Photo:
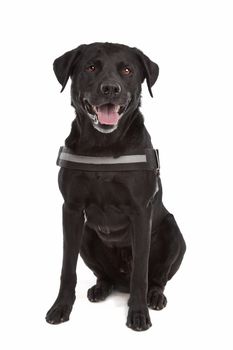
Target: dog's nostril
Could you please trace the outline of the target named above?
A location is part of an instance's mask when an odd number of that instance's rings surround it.
[[[104,95],[108,95],[110,92],[109,86],[107,85],[103,85],[102,83],[101,87],[101,91]]]
[[[100,88],[101,92],[105,95],[117,95],[121,92],[121,88],[120,84],[116,83],[105,83],[101,84]]]
[[[121,92],[121,88],[119,84],[116,84],[115,88],[114,86],[114,92],[115,94],[119,94]]]

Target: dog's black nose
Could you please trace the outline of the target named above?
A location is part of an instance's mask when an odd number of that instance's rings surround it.
[[[111,83],[113,82],[105,82],[107,83],[103,83],[100,85],[100,89],[102,93],[102,94],[107,95],[119,95],[121,91],[121,86],[117,82]]]

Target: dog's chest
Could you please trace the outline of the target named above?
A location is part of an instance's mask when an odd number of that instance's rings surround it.
[[[90,227],[95,230],[101,239],[112,243],[122,241],[128,241],[127,227],[129,226],[129,219],[127,215],[130,206],[129,202],[130,194],[130,190],[125,182],[118,176],[108,173],[95,173],[92,177],[89,173],[88,181],[86,183],[86,192],[87,196],[85,199],[85,208],[86,224]]]
[[[85,199],[85,207],[87,211],[92,211],[93,207],[97,208],[105,215],[114,217],[120,215],[121,212],[123,212],[122,208],[129,205],[130,189],[127,179],[118,175],[114,173],[107,173],[99,173],[89,174],[88,178],[86,182],[86,187],[88,187],[87,193],[87,197]]]
[[[96,231],[100,238],[112,244],[127,244],[129,239],[129,233],[130,221],[133,215],[138,211],[139,207],[147,207],[155,192],[155,177],[153,172],[132,172],[128,171],[122,172],[91,172],[77,171],[61,168],[59,179],[59,185],[62,193],[65,200],[84,210],[87,225]]]
[[[64,197],[65,201],[71,202],[78,206],[83,208],[87,214],[87,218],[102,218],[112,223],[125,221],[121,217],[128,217],[141,206],[146,207],[153,196],[155,189],[155,175],[151,172],[136,172],[132,171],[118,172],[95,172],[73,171],[62,168],[59,182],[60,188]]]

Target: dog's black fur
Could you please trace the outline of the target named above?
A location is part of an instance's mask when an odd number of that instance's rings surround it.
[[[151,326],[148,307],[159,310],[166,306],[167,300],[163,293],[166,283],[175,274],[179,267],[186,249],[184,241],[173,215],[169,213],[162,203],[162,186],[159,178],[159,190],[156,194],[156,175],[153,171],[92,172],[61,168],[59,174],[59,188],[64,198],[63,215],[64,247],[60,289],[57,299],[46,315],[48,323],[57,324],[68,320],[75,299],[76,269],[78,254],[80,253],[84,261],[97,277],[96,285],[89,289],[87,295],[90,301],[95,302],[103,300],[115,289],[130,293],[127,326],[135,330],[145,330]],[[140,102],[141,85],[145,78],[152,97],[151,88],[157,79],[159,71],[158,66],[138,49],[119,44],[101,43],[94,43],[89,45],[82,45],[58,58],[54,61],[54,70],[63,90],[70,76],[72,81],[71,90],[71,100],[76,112],[76,117],[72,124],[72,129],[64,144],[78,154],[93,156],[110,156],[117,157],[124,153],[139,154],[146,148],[152,148],[151,140],[143,122],[143,118],[139,110]],[[111,107],[117,105],[121,107],[121,119],[113,125],[101,124],[97,119],[95,106],[100,106],[106,104]]]

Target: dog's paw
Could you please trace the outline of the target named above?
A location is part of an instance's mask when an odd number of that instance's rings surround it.
[[[89,301],[94,302],[102,301],[106,299],[108,295],[110,295],[113,289],[113,285],[107,282],[103,281],[102,281],[100,282],[99,282],[95,285],[89,289],[88,288],[87,296],[89,300]]]
[[[68,321],[69,319],[70,314],[72,310],[72,303],[71,305],[62,301],[56,301],[47,313],[45,318],[48,323],[53,324],[59,324]]]
[[[167,300],[164,294],[160,290],[151,288],[153,289],[151,289],[149,290],[147,300],[147,304],[151,309],[158,310],[162,310],[167,304]]]
[[[130,328],[136,331],[142,331],[146,330],[152,326],[152,324],[150,320],[149,312],[147,307],[145,307],[141,309],[130,307],[128,313],[127,321],[126,325]]]

